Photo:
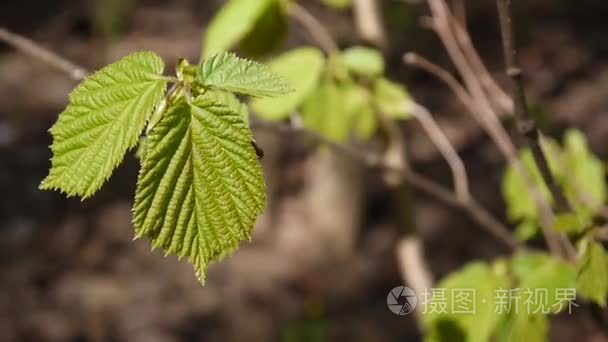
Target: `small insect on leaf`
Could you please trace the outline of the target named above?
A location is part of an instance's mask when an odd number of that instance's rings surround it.
[[[255,140],[251,140],[251,143],[253,147],[255,150],[258,160],[259,160],[263,159],[264,155],[264,150],[260,147],[257,144]]]

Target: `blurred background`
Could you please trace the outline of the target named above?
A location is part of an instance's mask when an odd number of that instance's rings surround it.
[[[268,153],[264,161],[270,198],[267,212],[258,220],[253,240],[224,261],[211,265],[205,287],[199,285],[189,264],[150,250],[148,240],[134,240],[130,214],[139,161],[130,154],[99,193],[89,200],[68,199],[56,192],[38,191],[38,185],[50,168],[49,129],[67,103],[67,95],[76,83],[57,71],[0,43],[0,341],[420,341],[414,315],[398,316],[387,309],[386,299],[390,289],[403,284],[395,249],[403,230],[393,204],[393,193],[376,172],[314,148],[305,138],[256,131],[257,143]],[[608,2],[596,0],[529,0],[515,2],[518,44],[531,103],[547,134],[558,137],[568,127],[580,128],[587,136],[592,150],[605,161],[608,157]],[[3,0],[0,4],[0,26],[28,37],[91,71],[136,50],[153,50],[164,58],[170,70],[180,56],[198,62],[204,28],[224,1],[216,0],[46,0]],[[416,99],[430,108],[467,165],[474,196],[500,218],[505,219],[504,204],[499,189],[505,164],[492,144],[449,91],[431,75],[402,65],[402,53],[415,50],[451,70],[451,64],[433,33],[420,27],[419,18],[429,13],[425,2],[380,0],[387,36],[385,50],[388,78],[406,85]],[[412,221],[424,243],[426,260],[435,280],[473,259],[490,259],[507,252],[495,240],[481,232],[467,215],[412,190]],[[493,74],[504,84],[502,51],[494,1],[467,1],[467,20],[474,43]],[[439,154],[416,123],[401,123],[413,168],[448,187],[452,175]],[[332,9],[315,0],[299,1],[324,24],[341,47],[362,43],[351,11]],[[581,311],[572,315],[553,317],[550,335],[553,341],[602,339],[588,312]],[[296,25],[291,25],[280,50],[314,42]]]

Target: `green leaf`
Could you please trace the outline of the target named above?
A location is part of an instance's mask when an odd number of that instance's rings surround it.
[[[139,138],[139,142],[137,146],[136,153],[136,157],[141,160],[145,159],[147,155],[148,151],[148,140],[146,136]]]
[[[321,2],[330,7],[337,9],[344,9],[349,8],[352,4],[352,0],[321,0]]]
[[[287,95],[277,98],[253,99],[251,103],[252,109],[263,118],[269,120],[280,120],[287,117],[314,91],[318,84],[326,63],[323,53],[315,48],[306,47],[293,50],[279,57],[268,64],[269,68],[276,74],[284,77],[287,81],[295,90]]]
[[[409,101],[409,97],[404,87],[385,78],[380,78],[374,81],[373,90],[375,103],[379,110],[390,118],[395,119],[407,119],[411,117],[411,113],[407,111],[406,103]]]
[[[344,84],[337,84],[330,80],[325,80],[307,100],[303,105],[301,113],[304,124],[304,126],[332,141],[339,142],[343,142],[349,138],[349,135],[356,121],[359,102],[365,95],[358,86],[350,83]]]
[[[370,77],[379,76],[383,74],[385,66],[383,56],[378,50],[364,47],[356,46],[345,50],[342,54],[342,60],[351,71],[357,74]]]
[[[538,235],[539,231],[538,225],[534,222],[527,220],[518,224],[515,231],[515,238],[519,241],[525,242],[534,238]]]
[[[348,137],[354,128],[357,138],[364,141],[370,139],[376,131],[378,124],[378,117],[374,111],[370,94],[363,86],[353,83],[347,83],[342,86],[341,99],[343,103],[343,107],[346,133],[345,131],[345,137]]]
[[[239,58],[234,54],[225,52],[214,56],[202,62],[197,71],[197,81],[203,86],[226,91],[259,97],[266,96],[275,96],[286,94],[292,90],[284,78],[272,72],[267,66],[251,61]]]
[[[161,247],[167,254],[176,254],[179,258],[186,257],[192,264],[200,281],[204,282],[207,265],[236,249],[241,241],[250,239],[256,217],[261,213],[265,204],[264,178],[254,150],[251,144],[251,133],[239,114],[203,96],[195,100],[191,105],[181,102],[170,108],[149,136],[149,151],[140,171],[134,205],[134,221],[137,237],[150,237],[155,248]]]
[[[514,256],[511,262],[512,273],[517,281],[516,287],[512,289],[510,299],[512,306],[508,314],[498,327],[495,334],[496,340],[502,342],[517,342],[521,341],[542,342],[547,341],[548,327],[548,320],[547,313],[556,313],[568,307],[568,303],[557,296],[557,292],[568,288],[574,294],[575,271],[573,265],[552,259],[548,254],[534,253],[521,253]]]
[[[528,342],[546,342],[548,333],[549,323],[547,316],[543,314],[530,314],[526,312],[520,312],[516,313],[513,311],[508,316],[497,328],[496,341],[503,342],[519,342],[523,341]]]
[[[360,140],[365,141],[369,140],[374,135],[377,130],[378,126],[378,118],[372,107],[369,103],[366,103],[361,106],[357,119],[356,130],[357,136]]]
[[[507,204],[507,212],[509,219],[513,222],[525,221],[536,222],[538,218],[537,209],[534,201],[525,182],[517,171],[511,166],[507,168],[503,177],[502,188],[503,195]],[[529,149],[522,149],[519,154],[521,162],[525,168],[532,177],[533,182],[539,187],[544,198],[551,202],[551,195],[533,158],[532,153]]]
[[[573,265],[562,261],[555,260],[546,254],[532,253],[520,253],[514,257],[512,264],[514,274],[519,280],[520,298],[519,302],[520,312],[536,313],[538,311],[544,309],[552,313],[556,313],[564,309],[564,302],[557,297],[558,289],[575,289],[576,271]],[[542,300],[532,296],[538,296],[543,296]],[[526,303],[526,299],[531,299],[531,302]]]
[[[564,149],[555,140],[545,137],[542,142],[543,151],[549,163],[551,171],[557,182],[561,187],[573,211],[566,213],[559,213],[556,218],[556,229],[562,232],[573,234],[581,232],[591,225],[598,209],[605,202],[607,192],[605,180],[605,172],[602,162],[589,151],[584,135],[577,130],[569,130],[564,137]],[[531,229],[538,229],[538,217],[535,205],[524,182],[520,176],[513,168],[509,168],[503,179],[503,193],[507,203],[509,219],[514,222],[518,222],[531,230],[525,230],[527,238],[536,234]],[[528,172],[532,174],[534,182],[539,185],[545,198],[551,202],[552,198],[535,164],[531,153],[527,148],[519,152],[521,159]]]
[[[606,192],[605,171],[601,161],[589,151],[585,137],[580,131],[574,130],[569,130],[566,134],[564,140],[564,148],[566,163],[566,168],[569,172],[564,176],[566,183],[566,190],[570,196],[574,197],[574,202],[582,196],[586,197],[592,203],[586,203],[587,205],[591,204],[591,209],[597,210],[606,200]]]
[[[127,150],[135,146],[149,116],[161,100],[166,86],[166,81],[161,77],[164,66],[160,57],[150,52],[138,52],[125,57],[121,60],[102,69],[85,79],[70,95],[69,104],[50,131],[53,137],[51,149],[53,153],[52,166],[49,174],[40,185],[40,189],[58,189],[70,196],[79,196],[84,199],[96,192],[111,175],[113,171],[121,162]]]
[[[446,304],[445,310],[441,312],[434,311],[430,306],[436,298],[431,300],[428,304],[423,318],[430,335],[426,340],[433,341],[452,341],[451,336],[446,336],[446,321],[453,321],[451,331],[458,330],[463,335],[461,340],[475,342],[481,342],[488,341],[494,330],[498,325],[502,317],[495,309],[496,291],[509,285],[506,276],[497,274],[487,263],[475,262],[465,266],[462,270],[451,274],[439,283],[436,288],[445,291],[445,296],[440,297],[442,303]],[[470,293],[470,303],[463,300],[462,293]]]
[[[582,256],[578,262],[577,291],[586,298],[593,301],[603,307],[606,307],[606,297],[608,293],[608,257],[605,250],[602,245],[596,242],[591,242],[583,245],[585,249]]]
[[[345,124],[341,120],[343,107],[339,98],[339,91],[338,86],[333,82],[324,80],[312,94],[303,104],[301,114],[304,126],[312,131],[324,136],[329,139],[341,141],[346,138],[348,131]],[[333,119],[338,118],[338,120]]]
[[[226,50],[228,50],[235,45],[249,33],[254,29],[256,23],[269,7],[272,4],[277,0],[230,0],[217,14],[213,19],[207,28],[201,56],[207,58]]]
[[[234,112],[239,114],[244,122],[248,125],[249,123],[249,111],[247,106],[243,103],[233,94],[228,92],[222,91],[207,91],[204,96],[207,99],[211,101],[216,101],[219,105],[223,105],[227,107]]]
[[[240,49],[246,56],[253,57],[260,57],[278,48],[285,39],[288,28],[288,19],[286,13],[286,7],[282,2],[276,1],[272,1],[255,23],[252,30],[242,39],[239,45]]]
[[[583,231],[588,225],[592,223],[590,217],[573,212],[568,212],[566,213],[561,213],[556,215],[555,218],[554,228],[559,232],[570,234],[575,234]]]

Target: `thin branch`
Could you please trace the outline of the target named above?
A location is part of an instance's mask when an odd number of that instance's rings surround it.
[[[338,45],[321,22],[314,17],[307,9],[295,2],[292,2],[289,6],[288,13],[308,32],[312,39],[314,39],[325,52],[329,54],[338,51],[339,49]]]
[[[514,110],[517,129],[519,134],[526,139],[526,141],[531,148],[534,159],[542,176],[555,200],[558,211],[571,211],[569,204],[550,170],[549,165],[542,148],[542,134],[538,128],[530,112],[527,104],[523,79],[522,71],[518,64],[517,57],[517,51],[515,47],[512,20],[510,5],[510,0],[496,0],[497,4],[504,54],[506,73],[512,80],[515,106]]]
[[[426,293],[433,285],[433,278],[425,258],[423,241],[417,236],[403,237],[397,244],[396,251],[397,260],[400,272],[405,284],[412,289],[418,294]],[[416,308],[417,321],[420,329],[424,330],[424,324],[422,324],[423,305],[418,305]]]
[[[480,83],[488,94],[490,99],[500,108],[501,112],[511,113],[513,109],[513,101],[509,95],[500,87],[491,75],[474,47],[466,27],[457,21],[453,21],[453,29],[456,37],[461,47],[463,52],[470,64],[471,68],[475,71]]]
[[[412,170],[408,167],[404,167],[392,164],[374,154],[369,154],[364,152],[359,149],[331,141],[318,134],[300,127],[295,127],[291,125],[278,125],[273,123],[256,120],[252,122],[252,128],[257,129],[269,130],[284,134],[292,134],[297,133],[304,134],[329,147],[333,150],[357,161],[370,168],[378,168],[390,171],[401,175],[411,184],[415,187],[440,201],[448,205],[462,210],[468,213],[480,226],[504,245],[512,250],[522,248],[521,244],[514,239],[510,233],[510,230],[482,206],[472,198],[467,202],[461,201],[453,192],[430,179]]]
[[[450,90],[454,93],[470,112],[475,113],[476,109],[474,106],[473,101],[462,84],[452,76],[449,72],[438,65],[415,53],[410,52],[404,55],[403,59],[406,64],[422,69],[434,76],[438,79],[446,84]]]
[[[87,71],[83,68],[65,59],[27,38],[12,32],[5,28],[0,27],[0,40],[13,47],[19,51],[37,59],[67,74],[72,79],[76,81],[80,81],[87,75]]]
[[[387,47],[387,40],[382,18],[381,11],[379,7],[381,5],[379,1],[375,0],[354,0],[353,7],[356,27],[363,39],[383,49]]]
[[[452,0],[452,5],[455,16],[458,20],[463,26],[464,27],[466,27],[467,20],[466,5],[465,0]]]
[[[410,113],[419,121],[421,125],[449,165],[453,176],[453,181],[456,195],[461,202],[469,202],[471,198],[469,189],[467,173],[463,162],[448,139],[442,131],[432,116],[426,108],[414,102],[407,104]]]
[[[600,227],[595,231],[594,236],[597,240],[605,242],[608,242],[608,225],[605,225]]]
[[[554,219],[554,213],[527,171],[518,158],[515,146],[499,119],[490,102],[485,91],[469,61],[459,45],[453,29],[454,19],[447,4],[442,0],[427,0],[431,9],[433,20],[432,26],[441,40],[448,54],[460,73],[476,109],[472,114],[477,116],[482,125],[507,160],[521,176],[527,186],[539,212],[539,219],[547,245],[552,254],[559,258],[566,255],[558,234],[553,229]]]

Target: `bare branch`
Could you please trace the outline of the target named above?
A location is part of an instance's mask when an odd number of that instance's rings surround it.
[[[339,47],[328,31],[307,9],[295,2],[292,2],[289,6],[288,12],[309,34],[313,40],[315,40],[324,51],[329,54],[338,51]]]
[[[459,99],[471,113],[475,113],[476,109],[471,98],[467,92],[467,91],[449,72],[438,65],[415,53],[410,52],[404,55],[403,59],[406,64],[422,69],[434,76],[441,81],[445,83],[448,87]]]
[[[375,45],[382,48],[386,48],[387,44],[387,40],[380,9],[379,10],[380,1],[376,0],[354,0],[353,6],[356,26],[359,33],[363,39],[374,44]]]
[[[515,100],[515,118],[518,131],[521,136],[525,138],[527,143],[531,148],[534,159],[552,195],[555,200],[558,211],[571,211],[570,205],[562,192],[549,168],[548,162],[544,154],[542,147],[542,135],[529,111],[526,99],[525,90],[523,83],[523,76],[517,60],[517,51],[515,47],[511,13],[510,12],[510,0],[496,0],[497,5],[503,45],[506,73],[512,80],[513,86],[513,92]]]
[[[467,20],[466,5],[465,0],[452,0],[452,5],[453,11],[455,14],[455,16],[458,20],[463,26],[464,27],[466,27]]]
[[[471,114],[475,115],[506,159],[522,177],[539,211],[539,219],[547,245],[552,254],[559,258],[566,255],[559,236],[553,229],[555,217],[551,207],[542,195],[529,174],[517,157],[517,150],[494,110],[475,71],[461,47],[453,29],[455,20],[444,0],[427,0],[431,9],[433,22],[432,26],[439,37],[463,79],[475,109]]]
[[[419,237],[415,236],[401,238],[397,245],[396,251],[399,268],[401,275],[408,286],[413,289],[415,293],[420,294],[424,293],[430,289],[433,285],[432,275],[425,259],[423,244]],[[420,309],[424,306],[420,305],[417,308],[416,313],[419,317],[418,321],[421,329],[422,327],[420,316],[424,312]]]
[[[315,133],[300,127],[295,127],[291,125],[279,125],[273,123],[256,120],[252,122],[252,128],[259,129],[270,130],[285,134],[292,134],[297,133],[304,134],[333,149],[335,152],[340,153],[371,168],[378,168],[390,171],[403,176],[410,184],[440,201],[448,205],[462,210],[468,213],[481,227],[505,246],[512,250],[522,248],[519,242],[514,239],[510,233],[509,229],[482,206],[472,198],[467,202],[462,202],[453,192],[423,175],[417,173],[405,165],[395,165],[376,155],[367,153],[356,148],[330,141],[323,137]]]
[[[72,79],[76,81],[82,80],[87,75],[87,71],[83,68],[65,59],[27,38],[12,32],[5,28],[0,27],[0,40],[13,47],[19,51],[26,54],[67,74]]]
[[[598,228],[595,233],[594,236],[596,239],[604,242],[608,242],[608,225],[605,225]]]
[[[491,75],[474,47],[470,37],[465,26],[454,20],[453,25],[454,34],[459,43],[465,56],[469,62],[471,67],[475,72],[479,79],[480,83],[488,94],[491,101],[497,105],[501,112],[504,112],[510,114],[513,109],[513,102],[510,96],[499,86]]]
[[[469,189],[467,173],[463,162],[454,148],[426,108],[414,102],[406,104],[409,111],[419,122],[447,162],[451,170],[453,177],[453,181],[456,195],[460,201],[466,203],[470,201],[471,197]]]

